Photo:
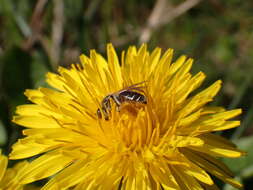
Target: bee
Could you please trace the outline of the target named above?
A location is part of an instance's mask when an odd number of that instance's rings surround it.
[[[116,106],[116,110],[119,111],[120,111],[121,104],[125,102],[147,104],[147,99],[145,95],[144,96],[144,91],[141,89],[144,87],[139,85],[143,83],[144,82],[141,82],[122,89],[114,93],[109,94],[103,98],[103,99],[101,102],[101,111],[99,107],[97,110],[97,112],[98,118],[101,119],[103,113],[105,120],[109,120],[109,116],[111,112],[112,107],[111,104],[110,99],[115,102]]]

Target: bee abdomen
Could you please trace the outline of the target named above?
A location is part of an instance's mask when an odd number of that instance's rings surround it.
[[[124,91],[120,93],[119,94],[119,95],[121,102],[127,101],[132,102],[136,102],[146,104],[147,102],[146,98],[143,94],[133,91]]]

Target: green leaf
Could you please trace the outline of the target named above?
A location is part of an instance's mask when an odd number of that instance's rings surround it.
[[[7,50],[5,54],[0,61],[0,62],[3,66],[2,68],[1,85],[3,89],[3,93],[7,96],[6,100],[10,102],[12,109],[16,106],[24,103],[26,99],[24,95],[23,94],[26,89],[31,88],[32,88],[32,85],[30,76],[30,72],[31,58],[29,54],[21,49],[21,48],[15,46]]]
[[[0,145],[2,145],[6,144],[7,140],[7,134],[3,123],[2,122],[1,120],[0,123]]]
[[[244,169],[241,173],[242,178],[248,178],[252,176],[253,176],[253,163],[252,165]]]
[[[41,86],[45,87],[49,86],[46,83],[45,76],[48,71],[49,73],[49,70],[47,64],[47,60],[44,59],[46,58],[42,56],[44,55],[37,52],[35,54],[34,52],[33,60],[31,66],[31,78],[35,89]]]

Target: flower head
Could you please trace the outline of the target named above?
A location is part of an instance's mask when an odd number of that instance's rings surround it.
[[[157,48],[150,53],[145,44],[138,49],[132,46],[126,52],[122,51],[121,60],[119,60],[112,45],[107,46],[107,61],[93,49],[90,53],[90,57],[80,56],[81,64],[73,65],[71,69],[59,68],[59,74],[48,73],[47,82],[55,89],[41,88],[37,90],[28,90],[24,93],[34,104],[23,105],[18,107],[13,122],[26,127],[23,133],[26,137],[18,141],[13,147],[10,159],[18,159],[31,157],[35,155],[42,154],[30,163],[29,167],[23,172],[22,183],[28,183],[54,175],[42,189],[66,189],[71,187],[75,189],[123,189],[127,190],[154,189],[201,189],[215,185],[209,174],[211,174],[236,187],[241,187],[240,183],[234,180],[231,172],[217,157],[240,157],[243,153],[227,140],[211,132],[229,129],[240,125],[240,121],[228,121],[232,118],[240,114],[240,109],[226,111],[220,107],[205,106],[218,92],[221,86],[221,81],[216,82],[201,92],[193,93],[201,84],[206,76],[201,72],[193,76],[190,72],[193,60],[182,56],[172,63],[173,50],[169,49],[161,57],[161,49]]]

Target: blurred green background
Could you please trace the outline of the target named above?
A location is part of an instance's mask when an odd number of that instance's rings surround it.
[[[253,90],[253,1],[247,0],[159,0],[127,0],[36,0],[0,0],[0,144],[5,154],[9,153],[12,145],[21,135],[21,128],[14,125],[11,120],[16,106],[28,102],[22,93],[28,88],[36,88],[40,86],[47,86],[44,76],[46,72],[55,72],[59,65],[66,67],[70,64],[77,63],[81,53],[88,54],[90,49],[95,49],[104,55],[106,43],[112,42],[119,53],[130,45],[138,45],[146,41],[150,50],[158,46],[164,49],[171,48],[175,49],[175,57],[185,54],[195,59],[194,74],[200,70],[207,74],[207,80],[203,86],[207,86],[218,79],[223,79],[223,88],[215,100],[214,104],[221,105],[229,109],[242,108],[244,113],[240,116],[242,123],[241,127],[223,132],[220,134],[232,140],[242,149],[249,152],[245,158],[224,160],[235,173],[237,178],[242,181],[247,190],[253,189]],[[233,187],[219,183],[220,187],[225,190],[231,190]]]

